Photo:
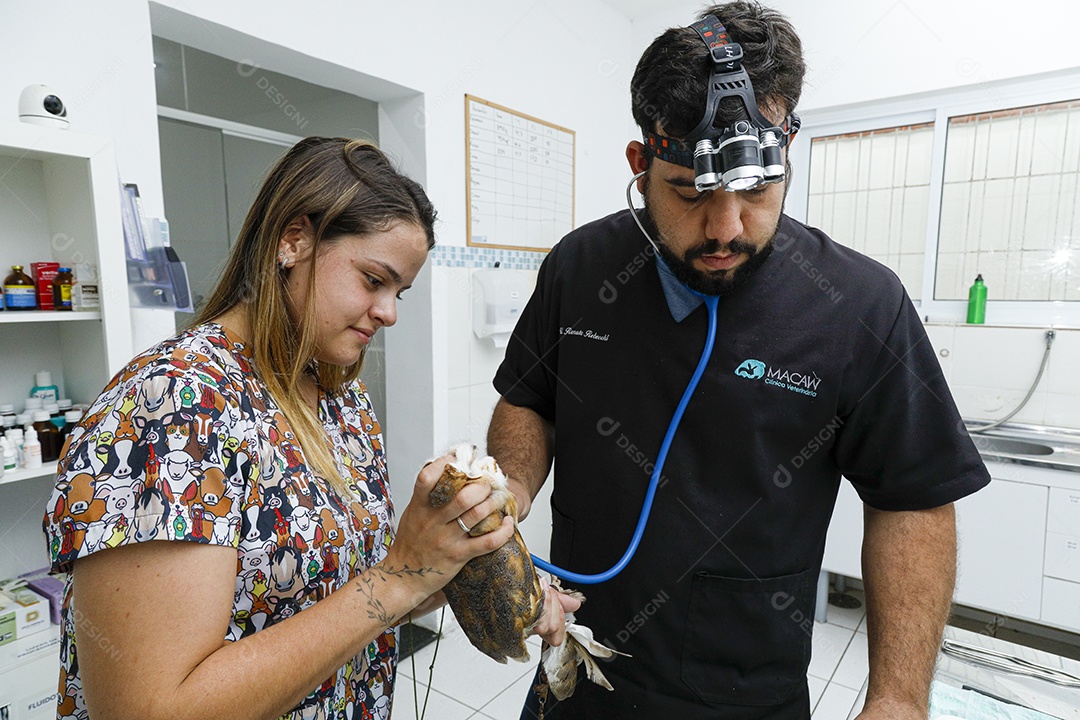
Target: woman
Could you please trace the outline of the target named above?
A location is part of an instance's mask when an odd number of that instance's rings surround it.
[[[192,327],[134,358],[99,396],[67,443],[44,522],[54,570],[71,570],[65,605],[58,717],[132,718],[388,717],[396,656],[393,627],[405,616],[424,612],[444,602],[440,590],[467,561],[501,546],[513,533],[509,517],[496,531],[474,539],[463,532],[494,510],[486,488],[470,484],[442,509],[432,509],[427,498],[448,458],[429,463],[419,474],[412,499],[395,528],[379,425],[357,376],[372,335],[396,321],[396,301],[414,280],[434,242],[434,209],[420,186],[397,172],[376,147],[356,140],[308,138],[291,149],[269,173],[246,219],[221,281]],[[538,630],[561,642],[562,617],[552,602]]]

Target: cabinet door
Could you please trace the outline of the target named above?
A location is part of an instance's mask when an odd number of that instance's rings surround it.
[[[986,488],[957,502],[959,562],[955,602],[1014,617],[1038,620],[1040,616],[1048,488],[995,479]]]

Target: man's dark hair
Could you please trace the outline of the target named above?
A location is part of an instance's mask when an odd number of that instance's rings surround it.
[[[640,58],[631,82],[632,110],[635,121],[643,132],[661,132],[668,137],[683,138],[697,125],[705,111],[709,78],[714,67],[708,49],[695,30],[689,27],[670,28],[655,39]],[[783,15],[756,2],[739,0],[729,3],[707,7],[699,17],[715,15],[724,25],[733,41],[741,45],[744,55],[743,64],[752,83],[757,101],[770,119],[777,119],[793,111],[801,94],[805,69],[801,42],[792,25]],[[718,111],[718,125],[727,125],[741,116],[742,104],[735,98],[725,98]]]

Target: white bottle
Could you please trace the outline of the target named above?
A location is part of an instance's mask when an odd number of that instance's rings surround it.
[[[26,429],[23,445],[24,465],[27,469],[41,468],[42,464],[41,446],[36,432],[32,426]]]
[[[5,471],[10,472],[16,470],[18,465],[16,450],[6,436],[0,439],[0,453],[2,453],[2,463]]]
[[[9,429],[5,432],[5,436],[8,441],[8,445],[15,455],[16,461],[16,467],[24,467],[23,449],[24,435],[24,428],[21,426],[15,428]]]

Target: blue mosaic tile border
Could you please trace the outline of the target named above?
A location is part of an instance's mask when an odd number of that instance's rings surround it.
[[[500,267],[510,269],[537,270],[548,254],[545,252],[451,245],[438,245],[430,252],[434,266],[457,267],[492,267],[496,261],[500,263]]]

